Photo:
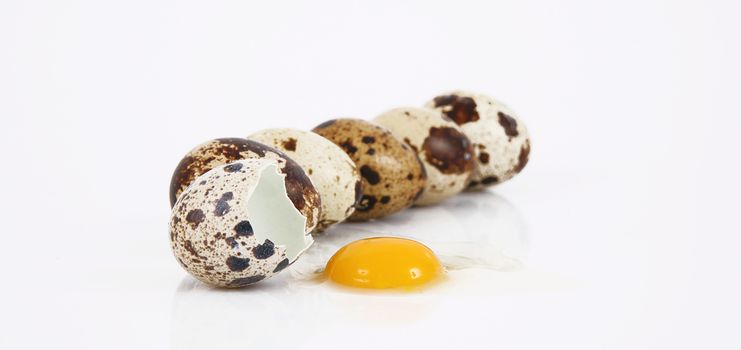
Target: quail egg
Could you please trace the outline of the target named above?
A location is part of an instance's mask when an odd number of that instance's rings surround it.
[[[394,109],[386,112],[377,117],[374,121],[380,125],[389,129],[397,139],[402,140],[417,153],[425,168],[427,175],[426,189],[414,204],[418,205],[428,205],[440,202],[462,191],[466,186],[475,166],[472,144],[457,124],[442,115],[439,111],[425,108],[408,107]]]
[[[341,147],[355,163],[360,173],[362,180],[362,197],[354,212],[349,219],[355,221],[360,221],[378,218],[400,211],[412,205],[415,200],[423,193],[426,180],[426,174],[422,165],[415,152],[407,145],[396,139],[389,130],[373,123],[361,119],[341,118],[327,121],[315,127],[312,131],[328,139]]]
[[[175,203],[181,193],[199,176],[217,166],[226,164],[237,160],[248,159],[270,158],[278,161],[281,171],[286,175],[285,179],[288,195],[294,205],[307,219],[306,226],[310,230],[316,227],[321,209],[320,197],[313,186],[311,181],[298,164],[283,153],[273,148],[255,141],[238,138],[222,138],[206,142],[192,149],[179,163],[173,174],[170,185],[170,196],[171,206]]]
[[[470,181],[468,187],[474,189],[496,184],[506,181],[522,171],[528,162],[530,151],[530,143],[528,131],[525,126],[510,108],[498,101],[485,95],[471,92],[457,91],[438,96],[427,103],[426,107],[433,108],[443,112],[446,116],[459,125],[474,145],[477,166],[475,172]]]
[[[183,268],[199,280],[211,285],[230,288],[241,287],[258,282],[279,272],[295,261],[299,255],[312,244],[313,239],[307,226],[307,217],[293,205],[286,182],[287,175],[278,159],[270,158],[260,158],[238,161],[216,167],[196,178],[192,185],[187,187],[174,205],[169,226],[171,247],[177,260]],[[313,191],[310,183],[307,188]]]
[[[321,232],[333,224],[343,221],[355,211],[355,206],[362,194],[360,176],[353,160],[340,148],[330,141],[312,132],[293,129],[282,128],[265,130],[252,134],[248,138],[271,146],[282,151],[299,164],[311,179],[321,198],[321,211],[318,224],[314,232]]]

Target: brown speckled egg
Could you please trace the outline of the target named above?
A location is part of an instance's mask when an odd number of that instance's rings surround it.
[[[197,177],[218,166],[230,163],[237,160],[266,158],[275,159],[279,162],[282,172],[286,174],[285,181],[289,196],[297,209],[307,217],[307,227],[311,230],[316,227],[321,209],[320,196],[312,185],[311,181],[298,164],[283,153],[271,147],[255,141],[239,138],[222,138],[206,142],[192,149],[179,163],[173,174],[170,185],[170,200],[172,206],[180,195]]]
[[[361,182],[359,173],[353,160],[339,147],[332,142],[312,132],[285,128],[263,130],[249,136],[248,138],[264,143],[282,151],[302,166],[320,195],[322,208],[319,223],[314,232],[319,232],[336,223],[344,221],[355,211],[355,205],[360,200],[361,190]]]
[[[427,180],[425,190],[415,204],[420,205],[428,205],[440,202],[462,191],[466,186],[469,178],[472,174],[475,166],[472,144],[457,124],[445,117],[438,111],[425,108],[407,107],[393,109],[378,116],[374,122],[389,129],[397,139],[402,140],[417,153],[425,168],[427,175]]]
[[[377,218],[400,211],[410,206],[423,192],[426,180],[426,175],[423,167],[415,152],[411,148],[394,137],[389,130],[368,121],[357,119],[344,118],[331,120],[318,125],[312,131],[328,139],[341,147],[356,164],[362,179],[362,197],[350,219],[354,221],[359,221]]]
[[[530,139],[526,127],[510,108],[494,99],[482,94],[460,91],[456,91],[436,97],[427,103],[426,107],[437,109],[459,125],[474,145],[477,167],[469,183],[468,188],[476,189],[504,182],[522,171],[528,162],[530,151]]]
[[[215,286],[232,288],[241,287],[260,281],[277,273],[295,261],[297,257],[314,242],[306,225],[307,217],[295,208],[289,196],[285,181],[287,177],[278,158],[261,158],[239,161],[216,167],[195,179],[194,183],[185,190],[175,204],[171,216],[169,231],[172,251],[180,265],[199,280]]]

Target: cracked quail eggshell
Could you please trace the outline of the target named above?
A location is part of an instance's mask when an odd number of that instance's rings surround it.
[[[463,91],[454,91],[436,97],[427,103],[426,107],[435,109],[440,111],[460,126],[473,144],[477,166],[468,186],[472,189],[478,189],[504,182],[522,171],[528,162],[531,148],[529,134],[524,124],[511,109],[502,103],[483,94]]]
[[[307,217],[306,225],[308,230],[313,230],[318,223],[321,207],[320,196],[312,184],[310,179],[298,164],[285,154],[271,147],[256,141],[239,138],[221,138],[208,141],[197,146],[184,156],[173,173],[170,184],[170,198],[172,207],[183,191],[199,176],[218,166],[227,164],[238,160],[267,158],[276,160],[282,172],[286,174],[285,182],[289,197],[296,208]]]
[[[298,256],[312,244],[313,240],[306,226],[306,217],[294,207],[289,197],[284,179],[287,175],[283,172],[277,159],[261,158],[234,162],[216,167],[195,179],[194,183],[186,189],[175,204],[172,213],[169,227],[171,247],[177,260],[185,270],[202,282],[219,287],[236,288],[258,282],[279,272],[295,261]]]
[[[300,165],[310,178],[321,198],[321,211],[318,224],[314,232],[321,232],[331,225],[344,221],[355,211],[355,206],[362,194],[360,176],[353,160],[339,147],[332,142],[312,132],[287,128],[266,129],[253,134],[247,138],[260,142],[278,149],[286,154]]]
[[[326,138],[342,148],[355,163],[360,173],[362,184],[362,195],[354,213],[348,219],[356,222],[378,218],[395,213],[409,207],[423,193],[426,180],[426,174],[422,165],[416,154],[411,148],[394,137],[389,130],[374,123],[359,119],[342,118],[327,121],[315,127],[312,131]]]
[[[392,109],[378,116],[374,121],[390,130],[397,139],[401,140],[414,150],[424,165],[427,175],[426,187],[423,193],[416,201],[415,205],[428,205],[440,202],[464,190],[475,167],[472,144],[457,124],[445,117],[438,111],[426,108],[410,107]]]

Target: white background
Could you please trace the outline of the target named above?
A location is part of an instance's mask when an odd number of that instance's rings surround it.
[[[416,1],[251,2],[243,1],[63,1],[3,0],[0,4],[0,130],[1,160],[0,243],[0,348],[245,348],[340,348],[665,349],[737,349],[741,347],[739,178],[741,68],[741,10],[735,1]],[[488,93],[515,108],[532,132],[531,162],[520,176],[484,194],[462,196],[439,207],[410,210],[384,221],[363,225],[364,230],[416,230],[419,236],[482,239],[512,250],[523,268],[451,270],[447,282],[423,292],[401,295],[348,293],[326,285],[301,285],[292,270],[247,290],[225,292],[207,288],[191,280],[172,258],[167,237],[169,178],[183,154],[200,142],[216,137],[243,136],[267,127],[309,128],[327,119],[344,115],[370,118],[394,106],[419,105],[443,91],[461,88]],[[339,225],[334,237],[351,237],[357,226]]]

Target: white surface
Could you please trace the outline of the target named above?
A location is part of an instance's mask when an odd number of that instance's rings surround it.
[[[3,287],[0,292],[0,348],[224,348],[220,344],[243,348],[426,348],[579,349],[738,349],[741,345],[739,183],[741,63],[739,5],[730,1],[660,1],[358,2],[250,3],[242,1],[5,1],[0,4],[0,144],[3,150],[1,218]],[[459,88],[486,92],[512,106],[526,122],[534,140],[531,161],[524,173],[486,195],[461,197],[428,211],[413,210],[363,228],[392,230],[396,222],[443,242],[447,235],[500,244],[524,265],[516,271],[473,269],[451,271],[447,282],[422,293],[401,296],[351,294],[321,285],[295,284],[293,270],[254,288],[233,292],[205,289],[186,276],[168,251],[168,185],[172,169],[191,147],[213,137],[242,136],[267,127],[310,127],[330,117],[350,115],[369,118],[398,105],[419,105],[441,91]]]

